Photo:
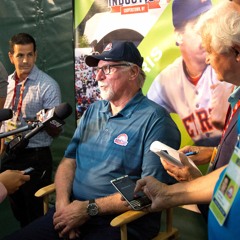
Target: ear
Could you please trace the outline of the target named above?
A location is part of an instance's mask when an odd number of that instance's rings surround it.
[[[13,58],[13,54],[10,52],[8,52],[8,55],[11,63],[14,64]]]
[[[131,68],[129,80],[133,80],[136,79],[137,75],[138,77],[139,72],[139,68],[136,66],[131,66]]]
[[[35,62],[36,62],[38,54],[37,50],[36,52],[35,50]]]
[[[177,46],[181,45],[183,42],[183,38],[181,32],[177,31],[173,32],[175,33],[175,37],[176,43]]]
[[[236,45],[235,44],[234,48],[236,51],[236,61],[239,62],[240,62],[240,46]]]

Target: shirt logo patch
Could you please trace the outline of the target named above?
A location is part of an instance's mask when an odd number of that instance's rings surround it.
[[[127,134],[123,133],[121,134],[114,139],[114,143],[118,145],[125,146],[128,144],[128,138]]]

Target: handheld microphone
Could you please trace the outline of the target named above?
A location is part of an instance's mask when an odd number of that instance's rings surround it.
[[[65,123],[63,120],[72,114],[72,107],[67,103],[63,103],[59,105],[52,109],[48,110],[44,116],[42,121],[40,121],[37,127],[28,133],[24,136],[25,139],[29,139],[35,135],[45,127],[56,128],[58,128],[65,124]]]
[[[0,122],[3,121],[10,119],[13,117],[13,113],[11,109],[1,109],[0,112]]]
[[[28,144],[29,143],[29,139],[34,136],[39,132],[46,127],[58,128],[65,124],[66,123],[62,120],[64,119],[71,115],[72,111],[72,107],[67,103],[63,103],[54,108],[47,111],[42,122],[41,121],[37,122],[35,128],[24,136],[19,136],[11,141],[7,146],[6,152],[5,153],[2,159],[1,158],[2,162],[3,163],[7,161],[15,154],[19,151],[23,150]]]
[[[28,130],[37,129],[34,131],[32,131],[26,134],[25,138],[30,138],[36,134],[44,127],[48,127],[57,128],[65,124],[65,122],[61,119],[64,119],[71,115],[72,111],[72,110],[71,106],[67,103],[62,103],[56,107],[51,109],[47,111],[42,121],[37,121],[20,128],[15,129],[4,133],[0,133],[0,139],[3,138],[23,132]],[[1,110],[0,111],[0,116],[3,111],[5,120],[12,118],[12,110],[10,109],[3,109]],[[1,120],[1,115],[0,117],[0,122]]]
[[[17,134],[25,131],[34,129],[38,124],[39,123],[35,122],[34,123],[26,125],[26,126],[12,130],[4,133],[0,133],[0,139],[3,138],[8,137],[8,136]]]

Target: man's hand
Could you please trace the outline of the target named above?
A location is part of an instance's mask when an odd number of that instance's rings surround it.
[[[190,181],[199,177],[202,176],[198,169],[197,169],[190,163],[188,159],[183,153],[179,153],[179,155],[180,159],[184,166],[183,167],[179,167],[169,163],[162,158],[161,161],[164,168],[170,176],[174,177],[177,181]]]
[[[54,137],[58,137],[63,130],[63,128],[61,127],[53,127],[45,126],[44,129],[48,134],[50,136],[54,138]],[[48,111],[52,111],[50,110],[41,110],[35,115],[37,116],[37,120],[41,122],[43,122]]]
[[[22,186],[25,182],[30,180],[30,176],[28,175],[24,175],[24,173],[20,171],[14,170],[6,170],[0,174],[0,182],[6,187],[8,194],[11,194],[18,190],[20,186]]]
[[[169,201],[167,200],[169,199],[168,192],[168,186],[165,184],[158,181],[158,180],[151,176],[148,176],[144,178],[137,181],[135,191],[136,193],[141,190],[145,193],[152,202],[151,206],[146,208],[147,211],[151,212],[155,212],[160,211],[169,207],[168,204]]]
[[[89,218],[88,214],[87,213],[87,209],[88,201],[78,201],[76,200],[72,202],[65,206],[60,207],[56,208],[56,211],[53,217],[53,222],[55,230],[59,233],[59,237],[63,238],[64,237],[68,237],[69,239],[73,239],[79,236],[79,227],[86,222]]]
[[[186,146],[180,149],[179,148],[179,152],[185,153],[194,151],[198,153],[196,154],[188,157],[197,165],[201,165],[209,163],[211,159],[213,153],[214,147],[195,146],[194,146]]]

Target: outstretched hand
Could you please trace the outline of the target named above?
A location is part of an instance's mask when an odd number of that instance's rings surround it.
[[[169,163],[165,160],[162,157],[161,161],[164,168],[167,172],[167,173],[178,181],[190,181],[199,177],[202,176],[202,175],[199,170],[190,163],[188,159],[183,153],[179,153],[179,156],[181,161],[184,166],[183,167],[179,167],[175,165]]]
[[[170,196],[168,194],[168,186],[165,184],[158,181],[158,180],[151,176],[147,176],[142,179],[138,180],[136,184],[135,192],[142,191],[145,193],[152,202],[151,206],[147,207],[148,208],[144,209],[150,212],[157,212],[167,208],[171,207],[168,200]]]
[[[196,153],[198,154],[194,155],[188,157],[197,165],[201,165],[209,163],[211,159],[213,153],[214,147],[196,146],[185,146],[177,151],[184,153],[193,152],[198,152]]]
[[[11,194],[18,190],[20,186],[21,186],[26,182],[30,180],[30,176],[28,175],[23,175],[25,174],[21,171],[15,170],[6,170],[0,174],[0,182],[6,187],[8,194]]]

